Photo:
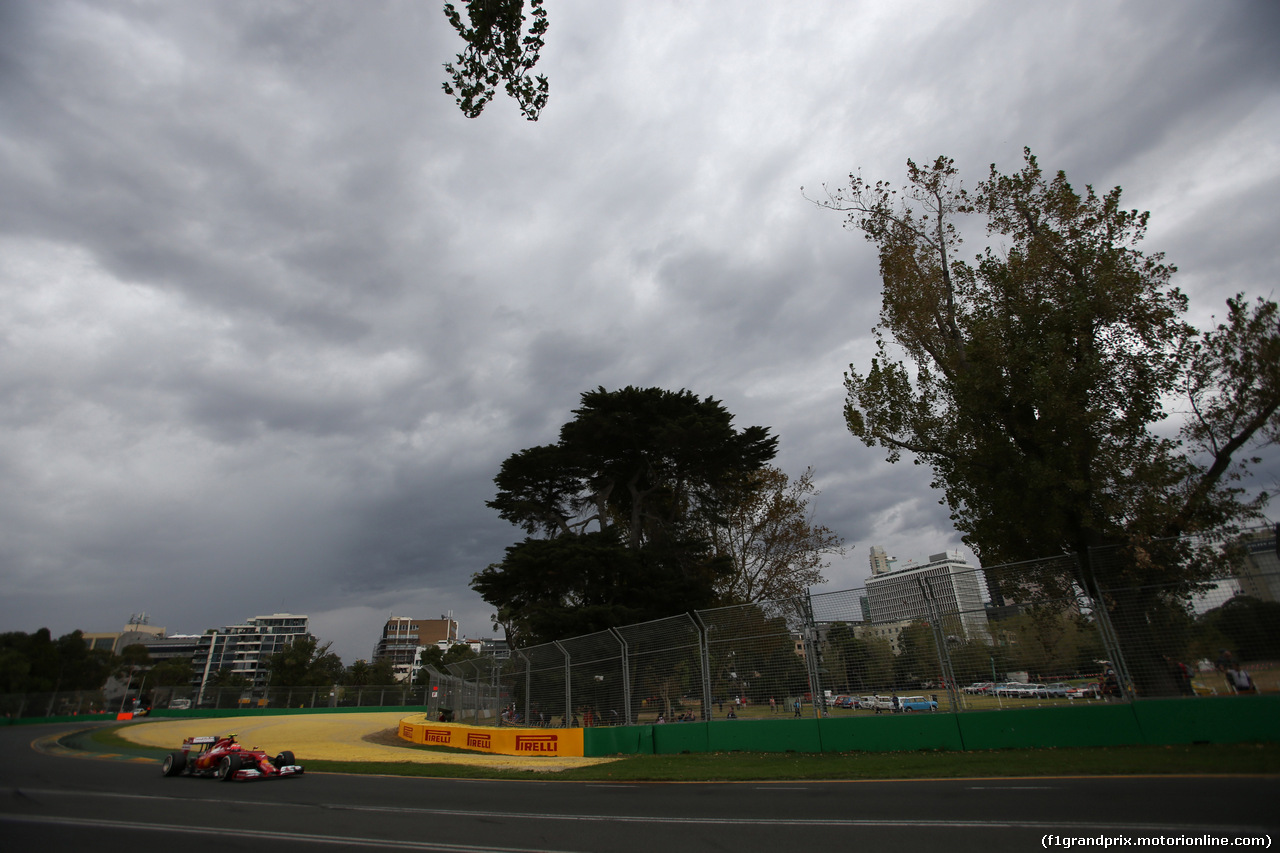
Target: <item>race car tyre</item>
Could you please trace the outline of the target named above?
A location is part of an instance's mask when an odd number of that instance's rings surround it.
[[[241,768],[241,760],[239,756],[232,755],[222,757],[217,770],[216,777],[219,781],[234,781],[236,774]]]
[[[162,766],[162,772],[165,777],[180,775],[185,770],[186,764],[186,755],[182,752],[172,752],[167,755],[164,760]]]
[[[277,755],[274,763],[277,768],[284,766],[291,766],[296,763],[294,754],[290,751],[283,751]]]

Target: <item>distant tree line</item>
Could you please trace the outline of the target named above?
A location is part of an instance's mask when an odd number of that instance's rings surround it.
[[[145,644],[128,645],[117,654],[106,650],[89,648],[79,629],[54,640],[46,627],[33,633],[11,632],[0,634],[0,694],[19,694],[102,689],[113,676],[138,688],[183,688],[192,685],[197,676],[190,659],[178,658],[153,661]],[[326,687],[336,684],[353,686],[398,684],[389,659],[372,662],[358,660],[346,667],[328,642],[322,643],[310,635],[297,639],[265,661],[271,687]],[[458,644],[446,651],[431,646],[423,652],[421,662],[439,667],[477,655],[468,645]],[[227,668],[211,672],[204,686],[211,688],[246,689],[253,685],[244,675]]]
[[[110,676],[115,666],[115,656],[108,651],[88,649],[81,631],[73,631],[54,640],[48,628],[42,628],[33,633],[9,632],[0,635],[0,693],[28,693],[73,690],[99,689]]]

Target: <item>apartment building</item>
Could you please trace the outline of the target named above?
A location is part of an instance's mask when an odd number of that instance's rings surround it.
[[[224,669],[245,678],[256,688],[267,687],[269,659],[296,639],[309,636],[309,618],[304,615],[277,613],[247,619],[244,623],[208,630],[198,639],[192,661],[200,685],[206,684],[211,675]]]
[[[403,680],[410,678],[415,673],[418,663],[418,657],[422,649],[435,646],[446,650],[459,641],[459,623],[448,615],[437,619],[421,619],[391,616],[385,624],[381,636],[373,652],[372,661],[377,662],[384,659],[390,659],[398,679]]]

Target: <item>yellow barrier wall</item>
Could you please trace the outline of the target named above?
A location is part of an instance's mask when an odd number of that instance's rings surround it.
[[[492,728],[443,723],[435,723],[419,719],[407,718],[400,721],[399,734],[402,739],[417,744],[443,746],[496,754],[526,756],[584,757],[583,729]]]

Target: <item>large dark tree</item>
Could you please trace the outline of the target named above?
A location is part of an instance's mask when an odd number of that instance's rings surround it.
[[[762,602],[803,595],[808,588],[825,582],[822,572],[828,564],[828,554],[844,555],[843,539],[831,529],[815,522],[810,501],[820,493],[814,484],[812,468],[793,480],[779,468],[765,466],[727,494],[717,515],[707,518],[703,534],[711,543],[716,553],[731,560],[732,571],[719,587],[720,597],[726,602]]]
[[[342,683],[351,686],[370,686],[391,685],[398,684],[391,659],[384,657],[372,663],[363,659],[357,660],[351,665],[346,668],[343,674]]]
[[[1102,588],[1133,590],[1174,583],[1171,593],[1128,595],[1129,623],[1152,624],[1151,613],[1174,605],[1211,569],[1213,561],[1162,540],[1187,534],[1224,533],[1258,516],[1266,495],[1247,500],[1236,482],[1250,460],[1242,452],[1253,443],[1274,441],[1280,424],[1280,329],[1275,302],[1232,299],[1224,323],[1202,335],[1183,320],[1187,298],[1170,283],[1174,268],[1140,250],[1148,215],[1121,207],[1121,191],[1077,193],[1061,172],[1049,179],[1028,151],[1022,171],[1007,176],[994,169],[972,194],[961,187],[952,160],[942,157],[926,168],[908,162],[909,185],[902,191],[852,175],[850,186],[821,203],[839,211],[879,249],[884,298],[877,333],[879,353],[864,373],[852,367],[846,375],[848,428],[866,444],[885,448],[891,462],[907,452],[930,467],[965,541],[989,565],[1074,552],[1081,568],[1077,577],[1053,572],[1022,578],[1024,588],[1059,597],[1077,582],[1098,597]],[[960,258],[960,220],[974,215],[995,239],[973,262]],[[1178,436],[1156,428],[1168,415],[1164,404],[1181,392],[1191,413]]]
[[[452,3],[445,2],[444,12],[451,25],[467,44],[465,51],[456,57],[457,64],[448,63],[444,66],[452,79],[442,87],[446,93],[454,96],[458,106],[468,118],[477,117],[496,95],[497,86],[501,84],[509,96],[515,100],[528,121],[536,121],[547,101],[549,89],[547,78],[542,75],[532,78],[529,73],[538,61],[548,23],[542,0],[529,0],[532,23],[525,32],[525,0],[465,0],[467,21]]]
[[[1220,606],[1206,612],[1197,621],[1195,634],[1205,640],[1196,650],[1201,656],[1213,660],[1222,647],[1229,649],[1239,661],[1252,663],[1280,659],[1280,603],[1262,600],[1242,594],[1235,596]]]
[[[584,393],[573,420],[562,426],[559,443],[522,450],[505,460],[495,480],[499,494],[487,504],[531,536],[508,549],[506,559],[476,575],[471,586],[497,609],[496,617],[514,646],[530,645],[715,604],[716,586],[730,566],[716,555],[701,532],[749,478],[775,455],[776,440],[765,427],[734,428],[731,415],[719,401],[684,392],[629,387],[611,392],[602,388]]]
[[[0,693],[51,692],[61,690],[92,690],[101,688],[111,673],[113,665],[112,655],[106,651],[89,649],[78,629],[54,640],[46,627],[31,634],[12,632],[0,634]]]
[[[275,653],[268,659],[267,666],[270,676],[270,687],[316,687],[333,685],[341,681],[346,671],[339,656],[331,650],[332,642],[319,644],[317,639],[309,634],[295,639],[281,651]]]
[[[1121,208],[1119,187],[1100,197],[1089,187],[1077,194],[1062,173],[1048,180],[1029,151],[1022,172],[1004,176],[994,168],[973,194],[961,188],[952,160],[941,158],[926,169],[908,162],[910,185],[902,191],[854,176],[849,189],[832,195],[825,205],[849,213],[849,223],[879,247],[884,292],[877,338],[880,353],[865,374],[852,367],[846,377],[848,426],[866,445],[885,447],[892,462],[906,450],[931,466],[965,540],[989,564],[1206,530],[1256,516],[1261,500],[1244,501],[1230,479],[1241,473],[1240,450],[1256,439],[1274,440],[1280,421],[1280,332],[1274,303],[1231,299],[1226,323],[1201,336],[1182,319],[1187,300],[1170,282],[1173,268],[1139,250],[1148,214]],[[976,214],[999,241],[971,263],[960,259],[957,218]],[[1194,412],[1179,440],[1153,428],[1168,416],[1163,403],[1182,390]]]

